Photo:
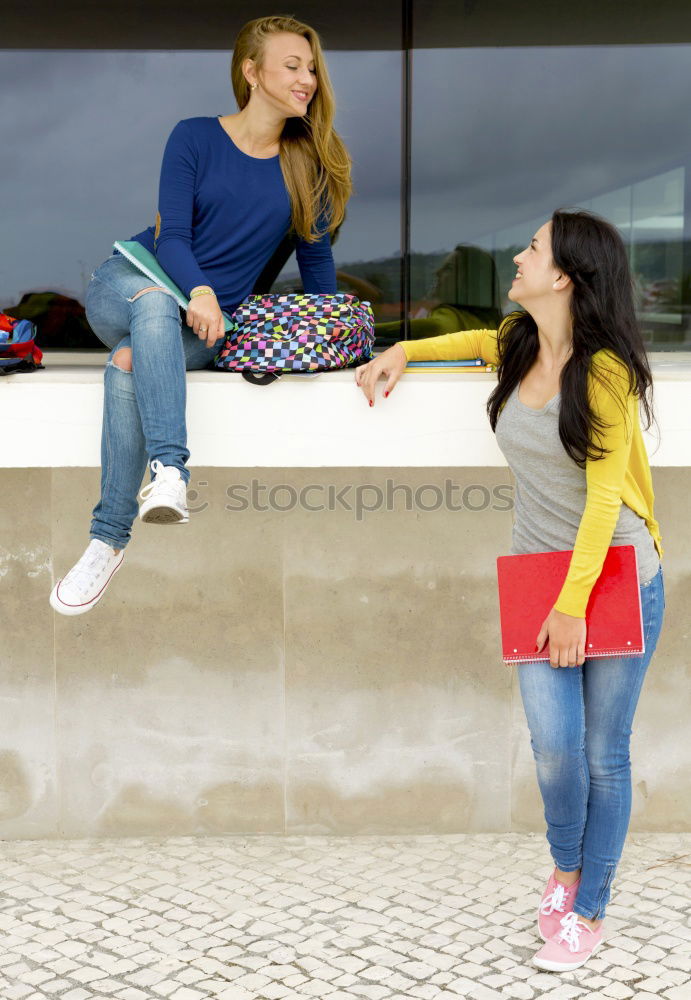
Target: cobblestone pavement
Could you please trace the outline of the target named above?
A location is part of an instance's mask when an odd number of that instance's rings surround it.
[[[243,837],[3,842],[0,882],[0,1000],[90,1000],[108,998],[123,1000],[281,1000],[285,998],[328,998],[332,1000],[459,1000],[601,997],[676,1000],[691,998],[691,834],[630,836],[608,915],[608,941],[587,966],[568,974],[539,973],[530,962],[539,945],[535,927],[536,905],[551,864],[541,835],[505,835],[382,837]]]

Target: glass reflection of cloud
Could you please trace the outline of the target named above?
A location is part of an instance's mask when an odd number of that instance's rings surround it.
[[[626,244],[639,293],[639,311],[647,336],[666,347],[676,346],[687,307],[683,303],[683,264],[688,152],[688,95],[691,78],[691,45],[659,45],[544,48],[423,50],[414,53],[412,250],[414,270],[424,258],[442,254],[463,241],[493,253],[503,296],[515,271],[512,259],[556,207],[582,207],[603,215],[618,227]]]

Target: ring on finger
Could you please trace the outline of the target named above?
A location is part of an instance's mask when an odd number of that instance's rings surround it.
[[[199,328],[200,332],[206,333],[207,331],[207,327],[203,326],[200,326]]]

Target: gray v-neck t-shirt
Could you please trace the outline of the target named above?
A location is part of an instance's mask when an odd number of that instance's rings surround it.
[[[516,554],[573,549],[586,501],[586,473],[569,457],[560,440],[558,428],[561,393],[556,394],[542,409],[533,409],[520,402],[518,385],[507,400],[499,416],[496,427],[496,439],[515,478],[515,506],[511,552]],[[610,545],[634,544],[637,554],[640,585],[650,582],[657,573],[660,563],[653,539],[644,519],[623,503]]]

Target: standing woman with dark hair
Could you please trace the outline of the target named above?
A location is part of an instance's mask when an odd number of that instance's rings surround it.
[[[651,475],[638,415],[641,404],[651,425],[651,375],[634,310],[632,283],[624,244],[614,227],[590,213],[557,211],[514,260],[518,270],[508,296],[527,311],[508,316],[497,331],[480,330],[397,344],[356,372],[356,380],[373,406],[376,379],[387,375],[386,394],[393,388],[409,360],[479,358],[498,364],[498,383],[487,401],[489,420],[516,481],[512,553],[574,550],[560,595],[536,638],[536,652],[550,639],[550,660],[521,663],[517,668],[547,822],[547,836],[555,864],[538,909],[538,930],[545,943],[533,960],[539,968],[562,972],[580,967],[601,944],[605,910],[628,828],[631,807],[630,732],[640,690],[661,630],[664,606],[660,532],[654,516]],[[636,657],[586,658],[586,605],[610,545],[634,544],[637,554],[646,652]]]
[[[132,237],[157,256],[159,264],[190,299],[184,324],[175,298],[152,283],[117,251],[95,270],[87,292],[86,313],[93,330],[112,351],[106,368],[103,422],[101,497],[93,512],[90,544],[79,561],[51,592],[50,604],[64,615],[82,614],[96,605],[121,563],[137,510],[137,495],[148,461],[153,481],[141,491],[140,519],[156,523],[187,523],[186,486],[189,480],[185,414],[186,392],[185,370],[210,367],[224,331],[222,309],[231,313],[248,294],[290,229],[297,235],[297,258],[306,293],[335,293],[336,279],[330,237],[342,221],[351,188],[349,155],[333,127],[334,98],[318,35],[312,28],[289,17],[259,18],[244,25],[235,43],[230,74],[239,114],[182,120],[172,131],[163,155],[156,225]]]

